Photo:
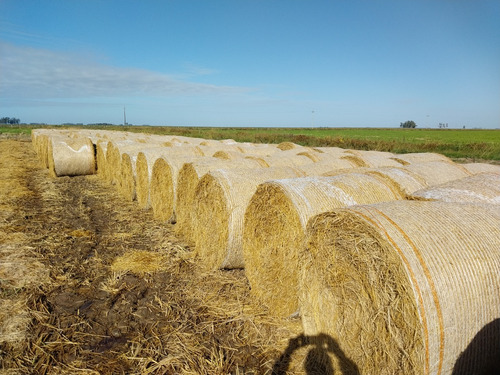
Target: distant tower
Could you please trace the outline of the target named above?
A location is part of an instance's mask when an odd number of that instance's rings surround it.
[[[124,108],[124,126],[128,125],[127,124],[126,120],[126,116],[125,105]]]

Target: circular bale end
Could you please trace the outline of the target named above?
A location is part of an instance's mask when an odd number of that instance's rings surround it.
[[[120,168],[120,177],[118,181],[118,190],[121,195],[128,201],[132,201],[136,199],[136,179],[135,175],[136,163],[136,157],[128,153],[123,153]]]
[[[153,166],[150,187],[150,195],[151,205],[154,217],[159,220],[165,222],[172,220],[174,211],[174,197],[173,174],[170,166],[165,159],[160,157],[155,162]]]
[[[372,224],[366,222],[363,218],[345,211],[319,215],[310,221],[303,268],[301,274],[302,294],[307,303],[301,303],[301,310],[305,334],[329,333],[338,341],[341,348],[351,360],[359,366],[361,373],[380,373],[382,368],[388,373],[421,373],[424,347],[422,330],[412,289],[405,270],[397,253],[390,250],[390,245],[379,234]]]
[[[264,183],[258,187],[246,211],[243,238],[243,250],[245,265],[245,273],[252,287],[251,290],[254,295],[271,309],[273,315],[287,317],[296,312],[298,306],[297,287],[297,252],[289,248],[300,246],[304,239],[304,230],[296,209],[279,185],[271,183]]]
[[[148,208],[150,204],[149,192],[150,184],[150,175],[147,158],[143,152],[139,152],[137,156],[136,163],[136,197],[138,204],[141,208]]]
[[[195,199],[195,211],[192,224],[194,231],[193,235],[195,244],[195,254],[200,260],[200,265],[206,269],[218,269],[224,261],[226,257],[229,237],[229,224],[230,216],[227,204],[227,198],[223,188],[220,184],[218,179],[208,173],[201,178],[196,188]]]

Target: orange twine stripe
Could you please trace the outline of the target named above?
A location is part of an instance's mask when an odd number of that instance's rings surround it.
[[[416,289],[418,297],[419,305],[419,309],[421,316],[423,325],[425,348],[425,354],[424,373],[427,374],[429,373],[429,350],[428,352],[429,344],[429,336],[427,320],[425,312],[422,294],[417,281],[414,273],[407,258],[405,256],[403,252],[380,223],[377,222],[375,218],[368,217],[368,216],[358,211],[357,213],[384,233],[387,238],[397,251],[405,264],[410,275],[410,277]]]
[[[383,213],[377,209],[374,209],[378,212],[385,218],[403,235],[405,239],[408,243],[413,249],[422,267],[431,289],[431,291],[436,309],[437,311],[439,327],[440,338],[439,349],[439,359],[438,370],[437,375],[441,374],[443,362],[444,352],[444,327],[442,310],[440,304],[435,285],[433,281],[432,276],[420,252],[417,247],[412,241],[408,235],[391,219]]]

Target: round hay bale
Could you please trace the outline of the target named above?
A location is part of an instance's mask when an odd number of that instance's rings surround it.
[[[107,163],[106,162],[107,142],[103,140],[103,141],[98,142],[96,145],[96,155],[97,173],[99,177],[104,178],[105,178],[108,172],[106,170]]]
[[[349,162],[353,168],[368,168],[369,166],[369,164],[368,163],[364,161],[364,159],[359,156],[355,155],[344,154],[341,158]]]
[[[256,144],[246,143],[242,143],[238,145],[241,152],[250,156],[270,156],[278,153],[282,151],[275,145],[267,144]]]
[[[472,175],[462,166],[453,162],[443,161],[431,161],[429,162],[415,163],[404,166],[403,168],[423,178],[428,186],[433,186],[466,177]]]
[[[500,317],[500,255],[500,211],[497,206],[487,205],[416,201],[402,201],[339,209],[313,217],[308,224],[306,245],[300,256],[302,267],[300,275],[300,307],[305,335],[323,333],[333,336],[346,356],[359,366],[359,374],[391,373],[412,374],[470,374],[489,373],[480,367],[499,362],[500,324],[477,342],[473,359],[457,372],[453,372],[460,355],[483,328]]]
[[[302,172],[289,166],[281,168],[271,168],[236,170],[217,170],[206,174],[200,179],[195,192],[195,214],[193,221],[195,248],[195,253],[199,260],[201,266],[206,269],[229,268],[243,268],[242,242],[244,214],[248,204],[258,185],[267,180],[302,176]]]
[[[164,222],[176,222],[175,212],[178,173],[184,163],[190,162],[204,157],[200,157],[183,155],[179,156],[169,155],[160,157],[154,162],[151,176],[150,187],[150,195],[151,207],[153,212],[153,216],[157,219]]]
[[[50,174],[55,177],[66,176],[77,176],[94,174],[96,170],[94,148],[92,142],[87,138],[63,138],[54,136],[49,140],[48,155],[48,164]]]
[[[424,188],[428,186],[424,179],[420,176],[405,169],[400,167],[381,167],[383,168],[369,169],[363,173],[376,175],[389,180],[393,185],[397,189],[401,195],[406,196],[410,195],[416,191]]]
[[[307,222],[314,215],[337,208],[360,204],[367,204],[400,199],[404,198],[394,190],[387,181],[372,175],[353,173],[331,177],[306,177],[265,182],[258,187],[249,204],[245,214],[243,241],[243,249],[245,272],[251,286],[252,293],[269,307],[272,313],[284,317],[289,316],[298,310],[298,276],[299,264],[298,255],[303,245]]]
[[[416,191],[412,195],[413,198],[417,198],[442,201],[445,202],[460,202],[500,204],[500,174],[490,173],[482,173],[452,181],[436,186]]]
[[[399,167],[402,165],[392,158],[396,155],[389,152],[374,151],[354,150],[346,150],[344,154],[352,155],[361,159],[363,165],[359,165],[373,168],[388,167]]]
[[[343,154],[346,150],[338,147],[313,147],[312,149],[317,152],[319,153],[323,153],[335,155]]]
[[[299,145],[291,142],[280,142],[276,147],[281,150],[284,151],[291,150],[299,148],[301,148],[303,147]]]
[[[150,197],[150,184],[154,162],[162,156],[168,157],[169,149],[165,147],[153,147],[139,152],[136,161],[136,198],[139,206],[143,208],[150,208],[151,204]]]
[[[244,154],[238,151],[230,151],[220,150],[215,152],[211,157],[216,158],[222,160],[234,160],[244,158]]]
[[[122,158],[120,168],[120,177],[118,180],[117,188],[119,193],[127,200],[132,201],[136,199],[136,162],[139,151],[131,151],[122,153]]]
[[[194,204],[196,187],[201,177],[207,173],[220,169],[237,169],[241,170],[246,169],[256,169],[264,167],[256,160],[250,159],[240,159],[232,161],[212,159],[201,160],[185,163],[180,169],[178,174],[176,202],[176,223],[175,230],[184,237],[187,242],[194,242],[193,229],[192,223],[194,214]]]
[[[471,174],[486,173],[496,173],[500,174],[500,165],[491,164],[485,163],[466,163],[461,165]]]
[[[104,175],[106,181],[112,184],[117,184],[120,177],[121,167],[121,157],[122,153],[129,151],[136,150],[140,151],[140,150],[144,149],[144,145],[138,143],[133,140],[127,139],[128,140],[116,141],[109,141],[107,145],[106,152],[106,166],[104,169],[106,174]]]
[[[391,158],[396,161],[402,165],[408,165],[418,163],[423,163],[439,161],[442,162],[453,162],[449,158],[443,155],[435,153],[410,153],[406,154],[396,154]]]
[[[273,154],[269,156],[247,156],[247,157],[256,159],[260,159],[262,164],[266,164],[270,167],[298,167],[314,163],[309,157],[302,155],[298,155],[296,150],[292,149],[287,151],[282,151],[278,153]]]

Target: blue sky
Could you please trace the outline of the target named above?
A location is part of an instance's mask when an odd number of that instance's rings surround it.
[[[24,122],[65,123],[123,122],[123,107],[127,112],[127,121],[133,124],[195,126],[262,126],[397,127],[401,121],[412,120],[420,127],[437,127],[440,122],[448,123],[450,128],[466,127],[500,128],[500,0],[230,0],[163,0],[0,0],[0,117],[15,117]]]

